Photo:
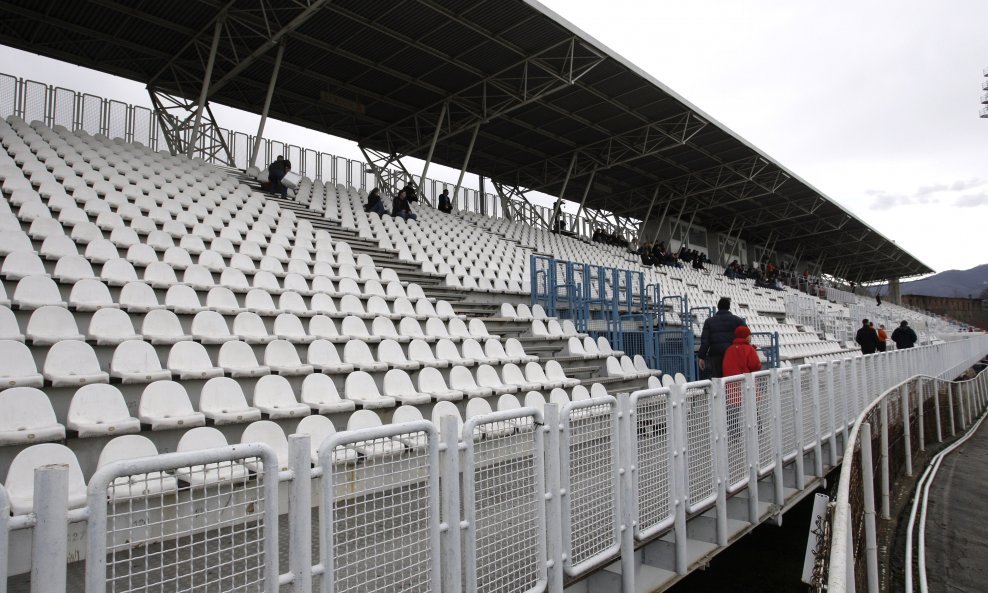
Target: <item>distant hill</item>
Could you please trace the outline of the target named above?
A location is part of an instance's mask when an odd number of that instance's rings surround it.
[[[901,284],[901,294],[967,298],[970,295],[976,298],[988,287],[988,263],[966,270],[948,270],[923,279]],[[887,294],[887,285],[882,292]]]

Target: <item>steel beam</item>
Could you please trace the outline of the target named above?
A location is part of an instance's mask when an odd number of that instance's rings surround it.
[[[282,43],[278,45],[275,61],[261,113],[261,117],[249,163],[249,167],[255,167],[262,142],[265,127],[271,102],[275,88],[286,44]]]
[[[434,152],[442,126],[442,123],[447,113],[447,105],[444,103],[437,120],[435,129],[420,179],[419,186],[424,188],[428,170],[432,161]]]
[[[187,156],[190,160],[193,156],[202,119],[202,113],[205,107],[209,89],[212,72],[214,66],[221,33],[224,25],[225,18],[219,18],[216,22],[211,46],[202,83],[202,88],[199,97],[195,114],[195,118],[187,148]]]
[[[460,170],[454,190],[453,197],[455,199],[461,187],[463,179],[471,158],[473,150],[480,128],[480,124],[477,124],[474,129],[464,159],[463,164]],[[483,196],[483,184],[480,185],[481,196]]]

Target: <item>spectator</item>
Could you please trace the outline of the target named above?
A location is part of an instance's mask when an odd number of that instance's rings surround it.
[[[747,326],[743,325],[735,328],[733,344],[725,352],[723,359],[723,376],[731,376],[754,372],[761,370],[761,363],[756,350],[751,344],[751,331]]]
[[[703,253],[697,251],[693,251],[691,255],[692,264],[692,268],[696,270],[704,270],[704,266],[705,256]]]
[[[652,257],[652,249],[650,243],[646,243],[639,247],[636,253],[640,256],[642,265],[650,267],[655,263]]]
[[[367,203],[364,208],[365,212],[370,213],[375,213],[382,217],[387,213],[380,195],[379,189],[375,186],[367,196]]]
[[[856,333],[855,338],[855,342],[860,346],[862,354],[872,354],[876,352],[878,340],[878,335],[870,324],[869,319],[862,319],[862,326]]]
[[[701,334],[701,341],[698,353],[700,369],[706,377],[723,377],[723,357],[726,350],[732,345],[735,335],[735,330],[740,326],[746,326],[745,320],[732,314],[730,310],[731,302],[730,298],[722,297],[718,302],[717,306],[718,310],[716,314],[707,318],[704,322]]]
[[[400,217],[404,220],[414,220],[418,217],[411,211],[409,201],[408,201],[406,192],[403,188],[393,202],[392,217],[396,218]]]
[[[453,208],[449,194],[448,189],[444,188],[441,194],[438,199],[438,210],[447,214],[449,214],[452,212]]]
[[[876,304],[877,306],[881,306],[882,304],[881,294],[876,294],[875,299],[876,297]]]
[[[903,320],[898,328],[892,332],[891,339],[896,344],[896,348],[899,349],[912,348],[918,340],[917,336],[913,329],[908,326],[908,321]]]
[[[291,163],[280,154],[269,166],[268,180],[270,185],[270,191],[273,193],[280,193],[283,198],[287,198],[287,188],[280,182],[291,169]]]
[[[877,350],[880,352],[885,352],[887,349],[887,344],[888,336],[884,324],[880,324],[877,331],[878,337]]]
[[[414,182],[409,182],[403,189],[406,199],[408,203],[418,202],[418,198]]]

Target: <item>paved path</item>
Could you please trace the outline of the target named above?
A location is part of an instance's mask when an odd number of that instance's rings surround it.
[[[926,530],[926,556],[929,593],[983,593],[988,591],[988,422],[984,422],[974,437],[945,458],[930,491]]]

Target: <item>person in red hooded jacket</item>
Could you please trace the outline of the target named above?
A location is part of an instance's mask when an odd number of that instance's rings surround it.
[[[750,343],[751,339],[751,331],[747,326],[743,325],[737,327],[734,332],[735,338],[733,342],[724,353],[723,362],[723,374],[725,378],[761,370],[761,363],[756,350]],[[725,383],[726,407],[729,438],[732,443],[740,442],[743,435],[741,420],[743,416],[742,411],[743,383],[737,382]]]

